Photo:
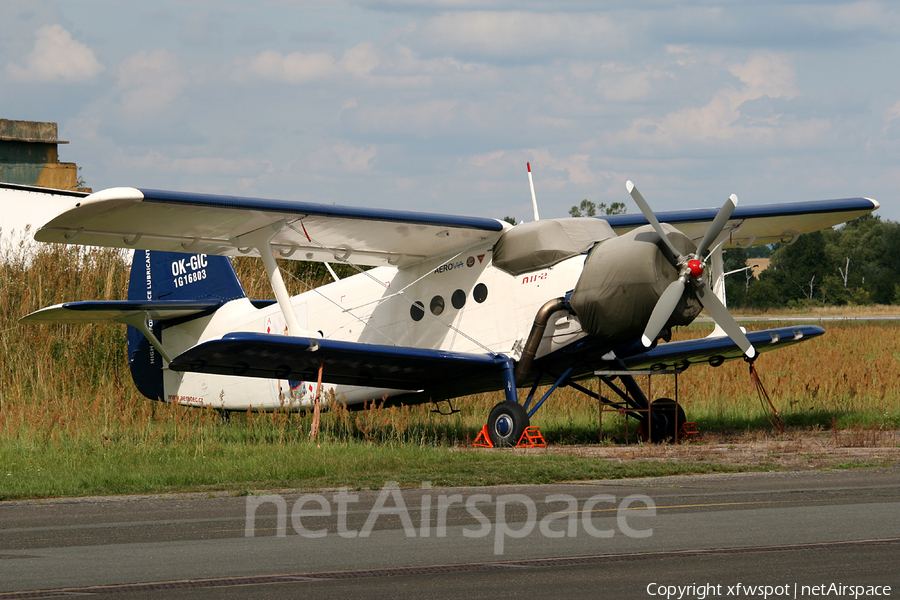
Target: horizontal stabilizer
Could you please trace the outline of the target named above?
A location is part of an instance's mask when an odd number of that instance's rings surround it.
[[[660,344],[648,351],[630,356],[620,356],[629,370],[651,369],[655,370],[679,368],[695,365],[707,364],[717,366],[723,362],[744,357],[743,351],[728,337],[717,337],[666,343]],[[751,332],[746,333],[747,337],[758,353],[762,353],[786,347],[824,334],[826,330],[817,326],[804,325]]]
[[[84,301],[59,304],[36,311],[18,320],[23,324],[70,324],[107,322],[130,323],[136,317],[147,316],[157,322],[194,317],[214,312],[223,303],[214,301]]]
[[[501,366],[507,359],[502,356],[397,346],[389,346],[323,339],[252,333],[232,333],[219,340],[209,341],[193,347],[175,358],[168,367],[173,370],[227,375],[310,381],[316,381],[320,363],[324,360],[323,379],[328,383],[405,390],[425,390],[436,389],[461,378],[461,373],[469,384],[478,379],[491,380],[495,389],[502,380]]]

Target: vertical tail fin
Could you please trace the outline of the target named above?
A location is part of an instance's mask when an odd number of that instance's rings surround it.
[[[137,301],[200,300],[218,300],[223,303],[246,296],[228,257],[141,250],[134,253],[128,291],[128,300]],[[152,399],[164,399],[162,366],[163,360],[144,335],[129,325],[127,334],[129,363],[134,383],[143,395]],[[152,323],[152,332],[161,339],[162,324]]]
[[[135,301],[196,300],[218,299],[225,302],[246,296],[228,257],[141,250],[137,250],[134,255],[127,299]]]

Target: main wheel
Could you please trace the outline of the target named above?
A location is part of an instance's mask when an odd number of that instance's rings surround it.
[[[490,412],[487,425],[490,439],[495,447],[511,447],[516,445],[530,422],[527,412],[520,404],[510,401],[504,401],[497,404]]]
[[[685,413],[679,404],[670,398],[660,398],[651,402],[652,416],[650,431],[652,435],[648,438],[647,420],[641,422],[640,433],[643,439],[658,443],[674,441],[681,428],[686,421]]]

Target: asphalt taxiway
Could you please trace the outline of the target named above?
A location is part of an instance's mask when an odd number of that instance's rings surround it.
[[[891,586],[890,596],[900,594],[900,470],[869,468],[852,470],[722,474],[532,486],[350,490],[229,497],[169,496],[100,498],[0,503],[0,599],[96,595],[106,597],[153,598],[205,597],[216,598],[348,597],[487,598],[521,597],[660,598],[679,585],[684,598],[740,597],[763,597],[764,586],[771,588],[768,597],[811,597],[816,585]]]

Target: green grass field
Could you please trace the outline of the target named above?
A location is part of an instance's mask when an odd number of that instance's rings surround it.
[[[309,439],[311,414],[240,413],[224,423],[215,411],[183,408],[146,400],[133,388],[125,357],[124,326],[18,326],[18,318],[41,307],[69,300],[125,298],[129,273],[122,254],[115,251],[17,243],[0,238],[0,486],[0,499],[77,495],[202,490],[242,490],[278,487],[376,487],[391,479],[414,485],[426,480],[438,485],[526,483],[699,472],[734,468],[706,462],[670,464],[646,461],[619,463],[556,454],[477,450],[470,447],[492,406],[503,399],[501,394],[483,394],[453,401],[460,412],[448,417],[431,413],[432,405],[351,412],[338,405],[323,414],[321,434],[315,442]],[[900,327],[890,322],[868,323],[827,323],[827,335],[796,347],[761,356],[757,364],[770,395],[788,427],[813,430],[846,429],[900,429]],[[739,361],[718,368],[700,367],[689,370],[678,379],[680,401],[701,430],[721,432],[771,431],[766,413],[751,386],[746,365]],[[602,442],[599,437],[597,402],[568,389],[560,390],[532,420],[551,444],[610,444],[625,442],[624,421],[612,412],[604,414]],[[242,261],[236,266],[251,296],[268,296],[256,261]],[[673,396],[673,378],[653,377],[652,397]],[[696,325],[676,331],[677,340],[706,335],[712,326]]]

